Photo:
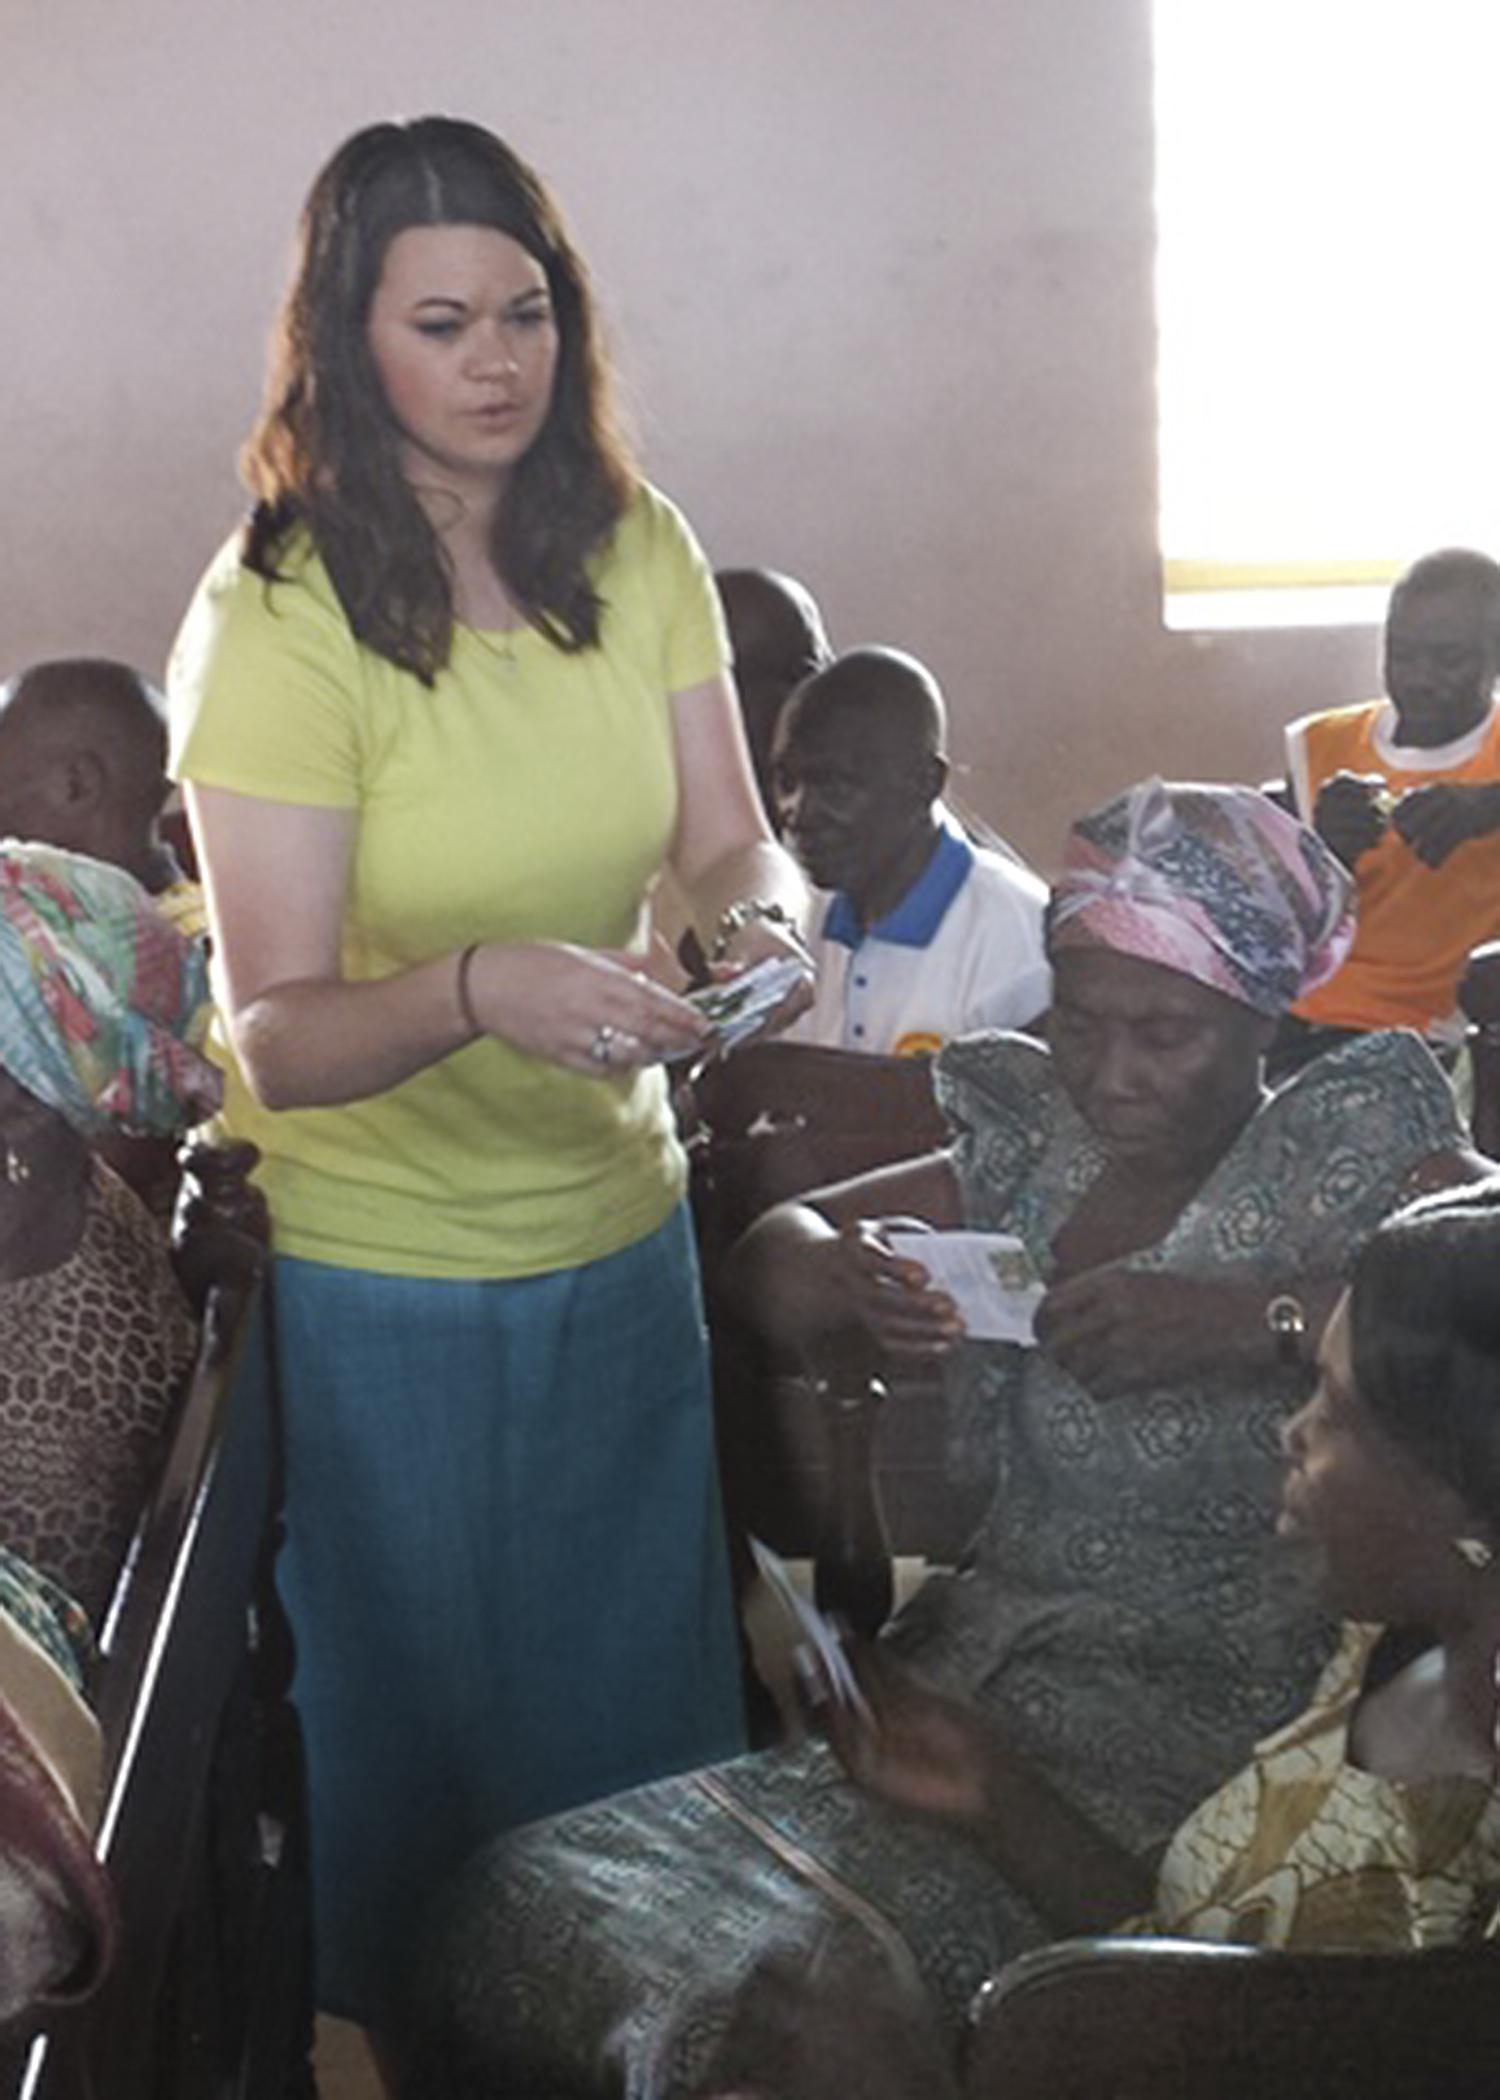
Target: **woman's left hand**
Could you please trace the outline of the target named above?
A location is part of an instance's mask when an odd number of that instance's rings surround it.
[[[1109,1266],[1073,1277],[1051,1288],[1038,1307],[1035,1324],[1038,1343],[1075,1379],[1100,1398],[1222,1367],[1255,1349],[1264,1349],[1269,1364],[1272,1343],[1264,1322],[1266,1290]]]

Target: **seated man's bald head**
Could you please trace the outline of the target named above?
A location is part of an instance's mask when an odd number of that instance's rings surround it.
[[[156,855],[155,824],[168,788],[166,711],[163,697],[132,667],[110,659],[72,658],[32,664],[0,687],[0,835],[37,840],[108,860],[147,881]]]
[[[801,722],[822,721],[845,713],[857,720],[863,733],[871,733],[910,753],[913,760],[944,758],[947,728],[945,701],[936,679],[915,657],[895,649],[872,646],[851,650],[800,683],[790,701]]]
[[[938,837],[937,803],[946,782],[946,712],[938,683],[917,660],[897,650],[869,647],[850,651],[800,684],[783,710],[774,745],[773,774],[779,815],[788,841],[815,886],[845,891],[867,923],[894,905],[930,856]]]

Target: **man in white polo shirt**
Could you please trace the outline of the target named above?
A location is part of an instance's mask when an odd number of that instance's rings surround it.
[[[947,779],[945,703],[934,679],[915,659],[894,650],[867,648],[849,652],[799,685],[781,716],[774,750],[773,781],[783,835],[815,886],[832,893],[814,918],[818,984],[815,1004],[789,1034],[802,1041],[886,1055],[929,1055],[952,1037],[981,1029],[1026,1027],[1047,1010],[1052,992],[1041,930],[1047,890],[1040,878],[1014,858],[971,844],[940,799]]]

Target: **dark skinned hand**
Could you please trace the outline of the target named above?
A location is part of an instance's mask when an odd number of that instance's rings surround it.
[[[1263,1336],[1264,1293],[1235,1286],[1108,1266],[1068,1279],[1049,1290],[1036,1311],[1037,1341],[1071,1376],[1100,1398],[1199,1373],[1225,1361],[1226,1348],[1245,1335],[1258,1342]]]
[[[946,1354],[964,1335],[962,1322],[951,1298],[934,1288],[921,1264],[895,1256],[885,1238],[892,1231],[929,1231],[920,1219],[902,1216],[858,1221],[842,1228],[831,1246],[837,1282],[853,1314],[882,1348],[893,1354],[929,1358]]]
[[[1378,775],[1362,775],[1340,770],[1327,781],[1317,796],[1313,818],[1315,830],[1344,865],[1352,869],[1360,856],[1378,844],[1386,831],[1388,820],[1380,800],[1387,792],[1386,782]]]
[[[1417,858],[1430,868],[1440,867],[1459,846],[1500,829],[1500,797],[1492,784],[1437,783],[1403,793],[1392,813],[1392,824]]]
[[[972,1707],[931,1689],[870,1642],[845,1642],[845,1651],[870,1711],[866,1716],[834,1695],[826,1685],[812,1715],[850,1777],[863,1788],[896,1806],[942,1817],[974,1820],[984,1815],[987,1799],[989,1728]]]

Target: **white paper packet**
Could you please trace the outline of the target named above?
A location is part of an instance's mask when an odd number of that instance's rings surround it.
[[[1024,1244],[1011,1234],[960,1230],[931,1232],[890,1232],[886,1243],[894,1254],[922,1265],[935,1286],[954,1301],[970,1339],[1035,1345],[1034,1315],[1046,1289]]]

